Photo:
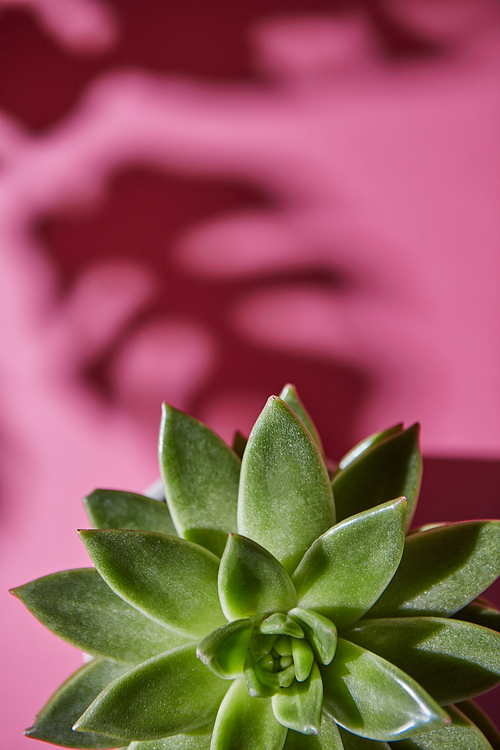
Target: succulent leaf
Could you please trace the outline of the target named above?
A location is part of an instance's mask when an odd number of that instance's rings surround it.
[[[492,688],[500,682],[500,634],[475,624],[444,618],[426,617],[363,620],[344,634],[346,638],[389,660],[415,679],[439,704],[444,705],[466,700]]]
[[[403,432],[403,423],[398,423],[392,427],[382,431],[373,434],[364,439],[357,444],[344,455],[340,461],[338,467],[338,471],[342,471],[368,450],[379,443],[380,443],[393,436]]]
[[[474,700],[468,700],[463,702],[459,702],[455,707],[463,713],[483,734],[490,743],[494,750],[500,750],[500,732],[493,724],[489,718]]]
[[[299,397],[296,387],[291,384],[284,385],[284,387],[279,396],[299,418],[304,424],[313,438],[322,454],[324,454],[321,438],[306,408]]]
[[[447,719],[447,715],[427,693],[409,676],[388,661],[349,641],[339,637],[336,655],[330,665],[320,667],[323,678],[324,692],[323,710],[340,725],[354,733],[370,739],[389,741],[406,737],[416,730],[430,726],[434,723],[443,724]]]
[[[228,620],[238,619],[265,612],[286,611],[296,605],[297,599],[295,589],[285,569],[272,554],[255,542],[237,534],[230,534],[220,564],[218,578],[219,597],[224,614]]]
[[[390,744],[393,750],[442,750],[442,748],[453,748],[453,750],[492,750],[492,746],[478,728],[460,711],[454,706],[447,706],[446,709],[451,719],[451,724],[426,730],[415,734],[410,738]]]
[[[189,646],[161,654],[126,672],[107,687],[91,704],[75,725],[77,731],[91,731],[112,736],[118,736],[126,740],[150,740],[174,734],[187,732],[212,722],[230,683],[215,676],[196,658],[195,647]]]
[[[492,604],[488,602],[484,602],[480,599],[476,599],[468,604],[468,605],[454,614],[451,618],[471,622],[489,628],[500,633],[500,610]]]
[[[148,618],[113,592],[93,567],[59,572],[38,579],[16,589],[12,593],[17,596],[38,620],[59,637],[87,653],[97,656],[103,656],[127,664],[135,664],[145,660],[158,653],[187,643],[188,639]]]
[[[335,625],[327,618],[316,612],[297,607],[289,611],[289,615],[301,626],[314,652],[316,657],[321,663],[326,665],[330,663],[334,656],[337,644],[337,630]]]
[[[251,638],[254,623],[248,618],[231,622],[206,636],[198,646],[196,653],[198,658],[215,674],[224,679],[233,679],[243,673]]]
[[[293,571],[313,541],[335,523],[335,512],[331,487],[326,467],[315,442],[302,422],[288,406],[278,397],[271,397],[251,432],[243,458],[238,503],[238,532],[252,539],[266,548],[280,561],[289,573]]]
[[[377,617],[410,616],[425,614],[440,616],[449,616],[461,609],[476,597],[500,575],[500,521],[471,521],[440,526],[410,535],[407,540],[401,563],[392,581],[367,615],[370,618]]]
[[[206,549],[183,539],[155,533],[124,530],[91,530],[80,532],[80,536],[97,570],[115,593],[151,618],[184,635],[200,638],[225,623],[217,593],[218,558]]]
[[[159,438],[160,468],[164,484],[166,498],[175,526],[184,538],[207,547],[219,557],[223,554],[227,534],[237,530],[237,504],[240,463],[238,456],[210,429],[196,420],[171,406],[164,404]]]
[[[307,641],[303,639],[291,638],[293,662],[295,669],[295,676],[298,682],[302,682],[308,678],[311,672],[315,659],[313,650]]]
[[[272,697],[278,688],[277,686],[272,687],[272,686],[263,682],[258,673],[258,666],[251,654],[248,654],[244,667],[244,672],[243,677],[245,687],[250,697],[267,698]]]
[[[301,608],[310,608],[334,621],[338,629],[342,629],[356,622],[376,601],[393,576],[399,564],[404,546],[404,537],[406,502],[403,497],[351,517],[333,527],[312,544],[292,577]]]
[[[315,663],[307,679],[301,682],[295,681],[289,687],[283,688],[272,697],[272,706],[275,717],[282,725],[303,734],[318,734],[321,722],[321,711],[323,691],[323,682],[317,665]]]
[[[248,694],[242,679],[238,679],[234,682],[224,698],[218,713],[214,728],[211,750],[270,750],[282,750],[287,732],[286,728],[275,719],[270,701],[255,699]]]
[[[259,631],[264,634],[273,634],[289,636],[296,638],[304,638],[304,631],[296,621],[283,613],[276,613],[263,620],[258,627]]]
[[[407,528],[409,528],[415,509],[421,482],[422,462],[418,443],[420,426],[416,424],[406,430],[394,434],[381,442],[376,442],[343,469],[337,472],[332,481],[338,520],[342,520],[348,517],[399,497],[404,496],[407,500]]]
[[[123,741],[93,733],[77,732],[73,731],[72,727],[91,702],[95,699],[106,686],[125,671],[126,667],[115,662],[104,659],[95,659],[78,670],[61,686],[44,707],[37,715],[33,726],[26,730],[25,734],[31,738],[68,748],[89,748],[93,749],[114,748],[123,745]]]
[[[177,532],[171,518],[167,504],[136,493],[104,489],[97,489],[82,500],[91,525],[97,529],[123,529],[146,530],[177,536]]]

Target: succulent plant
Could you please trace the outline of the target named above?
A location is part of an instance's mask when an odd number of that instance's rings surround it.
[[[93,529],[79,532],[95,568],[64,571],[35,580],[12,591],[49,630],[93,657],[54,694],[26,734],[37,739],[71,748],[127,748],[131,750],[484,750],[500,746],[498,733],[470,698],[500,683],[500,611],[477,597],[500,575],[500,521],[477,521],[440,525],[406,533],[415,511],[423,467],[418,445],[418,424],[404,430],[402,424],[368,438],[349,452],[334,471],[324,458],[319,436],[294,388],[287,385],[279,397],[270,397],[247,441],[238,433],[232,449],[202,423],[165,404],[160,435],[160,465],[166,502],[129,492],[97,489],[84,500]]]

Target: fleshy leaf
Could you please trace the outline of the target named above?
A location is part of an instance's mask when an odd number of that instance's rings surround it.
[[[370,619],[376,617],[413,616],[419,614],[449,616],[461,609],[478,595],[500,575],[500,521],[472,521],[445,525],[410,535],[407,539],[401,563],[392,581],[367,615]]]
[[[402,496],[406,497],[408,503],[407,512],[407,529],[411,523],[419,493],[422,471],[422,461],[418,444],[419,425],[417,424],[406,430],[399,432],[376,444],[361,454],[344,469],[336,473],[332,481],[338,520],[342,520],[355,514]]]
[[[146,530],[177,536],[177,532],[171,518],[167,504],[136,493],[115,490],[97,489],[88,496],[83,499],[85,510],[92,526],[97,529],[123,529]]]
[[[196,653],[198,658],[215,674],[224,679],[235,678],[243,673],[253,628],[253,622],[248,619],[234,621],[214,631],[204,638],[198,646]]]
[[[343,635],[350,640],[390,661],[412,677],[441,705],[454,703],[465,700],[492,688],[500,682],[500,634],[475,624],[445,618],[423,617],[363,620]]]
[[[296,387],[291,384],[286,384],[280,394],[280,398],[285,402],[306,426],[322,454],[324,454],[321,438],[307,410],[299,397]]]
[[[107,685],[125,671],[126,667],[117,663],[103,659],[96,659],[85,665],[70,677],[56,692],[36,717],[34,725],[26,730],[25,734],[31,738],[68,748],[116,748],[123,745],[123,741],[96,734],[76,732],[72,730],[73,725],[91,703]]]
[[[269,698],[276,692],[276,688],[270,686],[261,682],[257,673],[255,661],[250,654],[247,657],[244,668],[244,675],[243,675],[245,687],[250,697],[255,698]]]
[[[354,516],[336,525],[313,543],[292,577],[301,608],[311,608],[331,619],[339,630],[356,622],[376,601],[391,579],[399,565],[404,545],[406,503],[403,497]]]
[[[300,624],[318,660],[325,665],[330,663],[334,656],[337,644],[337,629],[333,622],[319,613],[297,607],[289,611],[289,615]]]
[[[297,638],[304,638],[304,632],[300,626],[291,618],[283,613],[276,613],[261,622],[257,629],[260,633],[267,634],[274,634],[290,636]]]
[[[323,692],[323,682],[317,664],[313,664],[310,676],[303,682],[294,681],[290,687],[281,689],[272,699],[272,706],[276,719],[284,726],[303,734],[318,734],[321,722],[321,712]]]
[[[500,731],[495,727],[490,719],[478,705],[474,700],[468,700],[463,702],[459,702],[455,707],[463,713],[483,734],[495,750],[500,750]]]
[[[393,436],[402,432],[403,430],[403,423],[398,423],[392,427],[380,432],[375,433],[362,440],[346,453],[340,461],[338,466],[338,470],[341,471],[346,468],[364,453],[374,446]]]
[[[323,710],[345,729],[369,739],[388,741],[407,737],[414,731],[431,725],[435,722],[443,724],[448,716],[437,704],[413,679],[389,662],[355,644],[339,638],[336,655],[330,665],[320,667],[323,678],[324,692]]]
[[[175,526],[184,538],[208,548],[220,557],[223,552],[227,534],[236,530],[237,503],[240,461],[236,454],[211,430],[200,422],[164,403],[159,440],[160,468],[164,484],[166,498]]]
[[[452,722],[448,725],[429,729],[415,734],[410,738],[390,744],[393,750],[493,750],[490,744],[479,729],[461,712],[454,706],[448,706],[446,709],[450,716]]]
[[[182,634],[194,637],[200,637],[226,623],[218,599],[217,588],[218,558],[207,550],[186,540],[156,533],[122,530],[93,530],[80,532],[80,536],[97,570],[112,589],[122,598],[153,619]]]
[[[213,722],[221,701],[227,690],[229,683],[213,675],[196,657],[194,647],[184,647],[158,656],[130,670],[111,684],[91,705],[75,725],[76,730],[92,731],[129,740],[150,740],[178,733],[184,733]]]
[[[170,737],[163,738],[159,740],[133,742],[128,746],[127,750],[210,750],[213,727],[212,725],[208,725],[192,732],[180,734]]]
[[[255,614],[281,610],[286,611],[294,606],[297,602],[295,589],[285,569],[272,554],[255,542],[237,534],[230,534],[220,565],[218,580],[219,596],[223,611],[228,620],[241,619]]]
[[[293,661],[295,668],[295,676],[300,683],[309,677],[314,661],[314,653],[307,640],[294,638],[290,640],[292,644]]]
[[[12,591],[37,619],[57,636],[89,654],[107,657],[128,664],[134,664],[148,659],[154,655],[188,642],[187,638],[172,631],[145,616],[114,593],[93,567],[59,572],[36,580]]]
[[[464,608],[455,613],[451,618],[471,622],[489,628],[500,633],[500,611],[495,605],[485,602],[480,599],[476,599],[470,603]]]
[[[287,731],[274,717],[270,700],[261,700],[250,697],[244,685],[243,680],[239,679],[234,682],[223,701],[218,712],[214,728],[211,750],[277,750],[282,750]]]
[[[278,397],[271,397],[253,428],[243,457],[238,505],[238,531],[268,549],[283,565],[289,573],[293,571],[313,541],[335,523],[335,511],[330,482],[325,464],[314,440],[302,422],[288,406]]]

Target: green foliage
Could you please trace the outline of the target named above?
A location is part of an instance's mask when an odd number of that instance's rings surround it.
[[[26,735],[67,748],[148,750],[458,750],[498,750],[500,737],[469,699],[500,682],[500,611],[478,597],[500,573],[500,521],[478,521],[440,526],[406,535],[418,498],[422,464],[418,443],[418,424],[406,430],[400,424],[359,442],[342,460],[330,481],[318,432],[293,386],[287,385],[279,397],[270,398],[247,441],[238,433],[232,449],[207,427],[168,405],[164,408],[160,439],[160,464],[166,503],[128,492],[98,489],[83,500],[93,529],[80,534],[96,568],[59,572],[19,587],[12,592],[53,633],[96,658],[69,678],[41,711]]]

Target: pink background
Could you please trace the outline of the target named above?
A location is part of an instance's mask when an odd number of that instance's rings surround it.
[[[500,480],[499,216],[500,180],[500,10],[495,0],[394,0],[334,3],[321,0],[252,0],[246,3],[143,0],[0,0],[0,543],[2,591],[58,569],[89,565],[74,531],[86,524],[79,499],[98,485],[140,491],[155,480],[159,404],[164,399],[202,419],[229,440],[235,427],[247,432],[267,398],[289,380],[296,383],[322,433],[328,453],[336,459],[359,438],[398,421],[421,422],[426,468],[419,522],[498,516]],[[57,685],[80,664],[81,656],[43,630],[13,599],[2,593],[3,747],[13,750],[36,746],[21,733]],[[493,716],[494,696],[484,699]]]

